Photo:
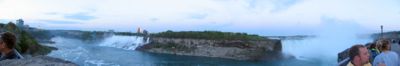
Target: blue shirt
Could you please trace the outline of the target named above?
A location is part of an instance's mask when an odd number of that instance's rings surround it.
[[[373,66],[378,66],[379,63],[382,63],[386,65],[387,66],[400,66],[400,62],[399,59],[398,54],[392,51],[386,51],[388,52],[383,52],[381,53],[377,56],[375,58],[373,62]]]

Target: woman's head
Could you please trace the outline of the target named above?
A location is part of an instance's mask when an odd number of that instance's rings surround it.
[[[380,40],[379,43],[380,47],[379,45],[379,48],[381,51],[387,50],[390,50],[390,46],[391,48],[389,41],[390,40]]]
[[[7,32],[3,32],[5,33],[1,33],[0,36],[0,47],[1,49],[5,48],[12,49],[15,47],[16,43],[16,37],[13,33]]]

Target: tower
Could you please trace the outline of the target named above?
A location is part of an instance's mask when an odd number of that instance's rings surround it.
[[[17,25],[19,28],[23,28],[24,24],[24,21],[21,19],[17,19],[19,20],[16,20]]]
[[[380,28],[381,28],[381,32],[380,39],[383,39],[383,35],[384,37],[383,32],[383,25],[381,25]]]

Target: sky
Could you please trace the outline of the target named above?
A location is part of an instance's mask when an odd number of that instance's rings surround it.
[[[0,22],[5,23],[19,19],[23,19],[29,26],[47,29],[80,30],[88,30],[105,31],[110,30],[135,32],[138,27],[142,28],[153,33],[169,30],[178,31],[200,31],[209,30],[229,32],[243,32],[252,34],[267,35],[306,35],[317,34],[331,30],[326,28],[339,28],[332,31],[358,31],[354,33],[368,33],[379,32],[379,26],[384,25],[385,31],[393,31],[400,30],[400,0],[0,0]],[[346,26],[344,29],[342,26]]]

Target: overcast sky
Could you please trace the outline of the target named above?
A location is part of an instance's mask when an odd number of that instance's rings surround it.
[[[169,30],[180,31],[192,31],[213,30],[233,32],[244,32],[253,34],[268,35],[285,35],[314,34],[323,31],[332,30],[339,31],[344,30],[351,31],[355,30],[363,32],[374,32],[379,31],[379,25],[385,25],[385,31],[400,30],[400,0],[0,0],[0,22],[4,23],[21,18],[25,20],[25,23],[31,26],[47,29],[87,30],[103,30],[130,31],[134,32],[138,26],[152,32],[157,32]],[[329,29],[337,27],[339,29]]]

